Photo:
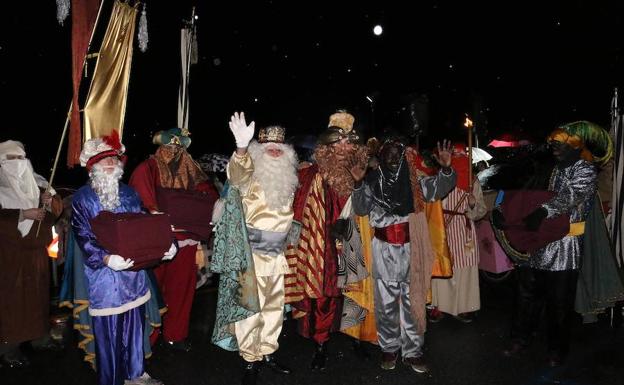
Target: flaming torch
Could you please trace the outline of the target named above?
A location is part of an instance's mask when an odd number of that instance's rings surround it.
[[[473,128],[473,121],[469,118],[467,114],[466,115],[464,126],[467,128],[468,138],[467,144],[468,148],[467,148],[469,168],[468,167],[469,175],[469,191],[472,192],[473,183],[472,168],[472,150],[473,144],[472,146]]]

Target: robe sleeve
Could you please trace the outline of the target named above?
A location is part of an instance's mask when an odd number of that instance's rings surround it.
[[[424,199],[427,201],[433,201],[443,199],[456,185],[456,174],[454,169],[451,174],[445,174],[441,169],[435,176],[423,177],[420,181]]]
[[[235,187],[240,191],[242,196],[245,196],[248,190],[254,170],[254,164],[248,151],[244,156],[240,156],[234,152],[227,166],[227,174],[230,185]]]
[[[468,208],[466,212],[466,217],[474,221],[478,220],[484,217],[487,211],[487,208],[484,200],[481,186],[478,180],[475,180],[473,186],[473,194],[475,198],[476,202],[475,206],[472,209]]]
[[[92,269],[98,269],[105,266],[103,258],[110,253],[98,244],[95,235],[92,230],[89,220],[90,220],[90,211],[87,206],[88,202],[84,199],[75,199],[72,204],[72,215],[71,224],[78,243],[85,256],[84,263]]]
[[[363,182],[358,188],[354,188],[352,194],[352,206],[355,214],[361,216],[365,216],[369,214],[373,207],[373,196],[372,191],[366,182]]]
[[[580,163],[574,166],[573,174],[569,179],[568,183],[564,184],[553,198],[541,206],[548,211],[547,219],[557,216],[570,213],[576,207],[580,205],[596,192],[597,186],[596,182],[597,176],[594,166],[588,163]]]

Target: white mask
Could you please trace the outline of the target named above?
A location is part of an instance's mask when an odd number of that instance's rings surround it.
[[[16,178],[21,178],[26,170],[28,165],[28,159],[12,159],[10,160],[3,160],[0,164],[0,166],[6,174]]]

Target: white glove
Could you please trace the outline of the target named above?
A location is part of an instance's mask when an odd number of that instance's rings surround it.
[[[134,261],[130,259],[125,259],[122,257],[118,255],[111,254],[108,259],[107,266],[112,269],[116,271],[118,271],[125,270],[130,268],[134,265]]]
[[[254,136],[255,122],[252,121],[249,125],[246,124],[245,117],[243,112],[239,113],[235,112],[230,121],[229,126],[235,138],[237,148],[246,148]]]
[[[165,253],[162,259],[164,261],[173,259],[177,253],[177,248],[175,244],[176,243],[172,243],[170,248],[169,251],[165,252]]]

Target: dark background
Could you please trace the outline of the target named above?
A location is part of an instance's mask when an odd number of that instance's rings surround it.
[[[591,120],[608,127],[610,103],[614,87],[624,83],[623,35],[624,1],[501,2],[470,2],[418,1],[408,6],[403,2],[290,2],[282,1],[230,2],[217,5],[210,1],[147,1],[149,49],[143,54],[135,43],[124,138],[130,158],[129,169],[153,152],[152,132],[177,125],[177,95],[180,72],[179,31],[183,19],[189,19],[192,6],[196,5],[199,51],[199,63],[191,68],[190,125],[193,141],[190,152],[197,156],[209,152],[229,153],[234,147],[226,124],[233,111],[243,111],[259,125],[283,124],[291,134],[318,134],[327,124],[327,117],[338,108],[346,108],[356,116],[356,124],[367,136],[376,135],[385,127],[407,128],[405,107],[416,97],[429,101],[419,105],[421,122],[427,132],[424,144],[443,137],[464,139],[462,124],[465,112],[475,119],[482,147],[492,138],[507,132],[539,141],[557,124],[580,119]],[[55,1],[4,3],[0,25],[0,91],[3,97],[0,140],[13,139],[23,141],[36,170],[48,177],[71,98],[71,14],[63,26],[57,25]],[[59,184],[81,184],[85,175],[79,167],[68,171],[63,154],[58,175]],[[113,2],[106,0],[91,52],[97,51]],[[371,32],[375,24],[383,25],[384,33],[377,37]],[[365,99],[367,95],[374,99],[374,106]],[[89,72],[96,63],[89,61]]]

